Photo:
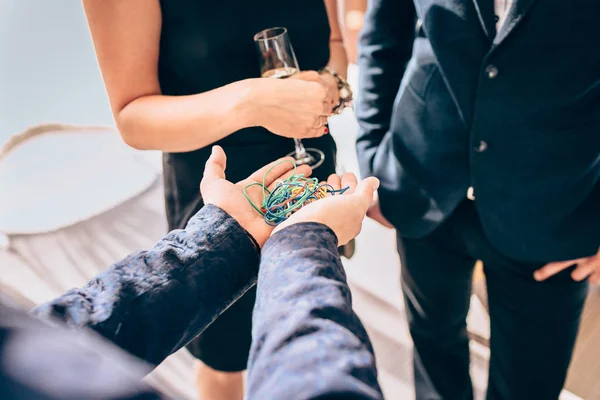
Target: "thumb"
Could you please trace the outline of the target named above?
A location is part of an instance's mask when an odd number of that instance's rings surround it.
[[[218,179],[225,179],[226,160],[226,156],[224,150],[219,146],[213,146],[211,155],[206,163],[204,172],[203,181],[212,181]]]
[[[368,177],[370,178],[363,179],[358,185],[355,191],[352,195],[353,197],[357,197],[360,199],[360,203],[366,213],[373,200],[375,193],[379,186],[379,180],[374,177]]]

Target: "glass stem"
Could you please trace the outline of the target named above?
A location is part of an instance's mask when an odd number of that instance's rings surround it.
[[[304,159],[306,156],[306,150],[301,140],[299,139],[294,138],[295,148],[296,155],[296,159]]]

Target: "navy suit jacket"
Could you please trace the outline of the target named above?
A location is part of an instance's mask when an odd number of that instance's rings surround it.
[[[419,238],[431,233],[464,199],[468,188],[473,188],[476,206],[487,237],[506,256],[525,261],[543,262],[577,258],[594,254],[600,244],[600,26],[600,2],[595,0],[516,0],[501,30],[496,33],[493,0],[370,0],[360,44],[360,77],[356,112],[361,129],[357,145],[363,175],[376,175],[381,181],[379,192],[382,211],[403,236]]]

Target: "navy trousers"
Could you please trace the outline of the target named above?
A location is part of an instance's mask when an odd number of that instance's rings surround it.
[[[402,285],[411,335],[414,341],[414,368],[417,399],[441,399],[448,400],[471,399],[473,395],[469,371],[469,351],[466,321],[470,300],[473,269],[476,260],[482,260],[486,279],[491,323],[491,355],[487,399],[526,400],[556,400],[563,386],[573,349],[588,288],[587,282],[575,282],[570,278],[571,268],[543,282],[533,280],[533,272],[544,264],[519,262],[508,258],[499,253],[486,238],[473,202],[465,200],[449,218],[431,234],[421,239],[397,238],[402,262]]]

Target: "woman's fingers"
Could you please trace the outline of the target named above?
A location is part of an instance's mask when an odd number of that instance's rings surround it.
[[[334,107],[339,101],[339,91],[337,82],[330,73],[322,73],[321,78],[323,83],[327,89],[328,93],[328,102]]]
[[[329,133],[329,128],[326,126],[310,130],[307,136],[309,138],[315,138],[320,137]]]
[[[312,127],[312,128],[316,129],[323,128],[328,122],[328,117],[323,115],[321,115],[317,117],[316,116],[314,124]]]
[[[329,129],[327,125],[328,123],[328,118],[325,116],[318,116],[314,121],[313,125],[309,128],[308,132],[307,137],[319,137],[325,134],[329,133]]]

